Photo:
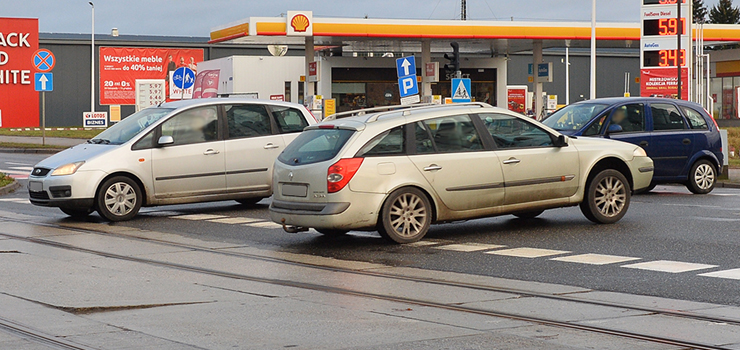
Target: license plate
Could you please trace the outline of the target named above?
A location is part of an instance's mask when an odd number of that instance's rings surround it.
[[[282,184],[282,195],[286,196],[299,197],[306,197],[308,190],[308,186],[304,184]]]
[[[29,190],[35,192],[39,192],[43,191],[43,184],[42,182],[34,181],[30,181],[29,184]]]

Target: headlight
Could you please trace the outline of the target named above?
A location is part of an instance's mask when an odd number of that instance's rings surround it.
[[[79,168],[79,167],[85,163],[84,161],[79,161],[81,162],[77,162],[64,165],[57,168],[52,172],[51,176],[55,176],[70,175],[75,173]]]
[[[641,147],[637,147],[633,152],[633,157],[647,157],[646,151]]]

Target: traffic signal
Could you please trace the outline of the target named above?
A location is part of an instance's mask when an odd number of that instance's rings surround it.
[[[460,69],[460,63],[459,44],[456,42],[451,42],[450,45],[453,49],[452,55],[445,53],[444,58],[450,61],[449,63],[444,65],[445,70],[448,74],[455,75]]]

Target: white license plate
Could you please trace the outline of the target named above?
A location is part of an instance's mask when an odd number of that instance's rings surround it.
[[[30,181],[29,184],[29,190],[35,192],[39,192],[43,191],[43,184],[42,182],[34,181]]]
[[[297,197],[307,197],[308,186],[304,184],[282,184],[282,195],[286,196]]]

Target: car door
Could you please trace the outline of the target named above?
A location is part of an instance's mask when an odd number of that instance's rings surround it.
[[[575,194],[578,188],[580,163],[578,153],[575,147],[555,147],[554,135],[527,120],[512,115],[500,113],[485,113],[478,115],[492,137],[496,146],[496,153],[501,163],[505,182],[505,196],[504,205],[517,204],[559,198],[569,197]]]
[[[499,160],[494,151],[485,147],[469,115],[457,115],[415,122],[414,154],[408,156],[441,200],[450,210],[459,211],[493,207],[501,205],[504,199],[503,176]]]
[[[629,103],[618,106],[612,110],[607,123],[607,127],[602,130],[604,137],[634,144],[643,147],[650,155],[651,141],[651,135],[647,128],[645,105],[642,103]],[[618,126],[617,130],[614,126]]]
[[[187,110],[172,117],[160,125],[159,135],[171,137],[173,142],[152,149],[152,170],[154,181],[155,198],[163,198],[187,197],[224,192],[226,185],[224,167],[224,142],[219,138],[218,115],[216,106],[206,106]]]
[[[282,135],[283,141],[286,145],[290,144],[303,130],[303,129],[309,125],[307,118],[313,118],[312,116],[304,114],[303,112],[296,108],[277,105],[272,105],[268,107],[271,113],[279,131]]]
[[[677,177],[683,172],[691,155],[695,136],[694,133],[688,130],[688,126],[679,110],[674,104],[668,102],[662,103],[650,103],[651,118],[652,124],[651,145],[647,153],[653,159],[655,166],[654,177]]]
[[[265,104],[250,104],[224,105],[224,114],[226,125],[225,155],[226,183],[229,192],[245,192],[270,190],[272,181],[272,170],[275,159],[285,147],[283,137],[277,132]]]

